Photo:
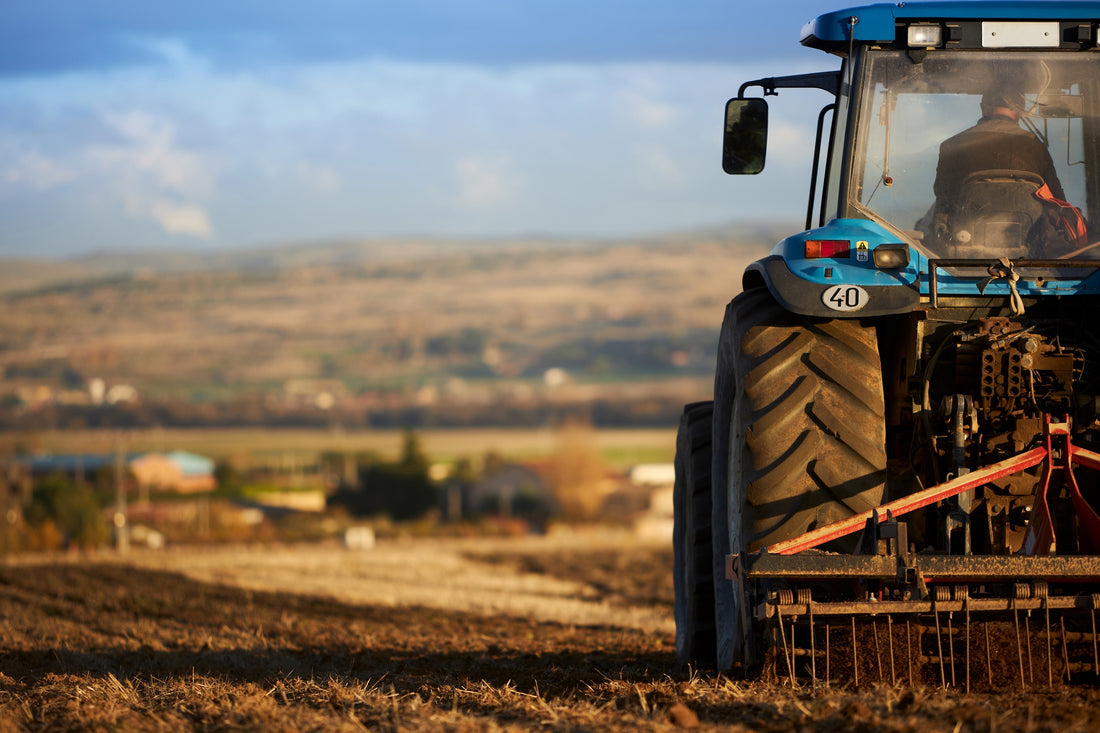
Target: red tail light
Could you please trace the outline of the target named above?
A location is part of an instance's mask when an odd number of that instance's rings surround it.
[[[805,243],[805,259],[830,258],[850,258],[850,242],[846,240],[807,240]]]

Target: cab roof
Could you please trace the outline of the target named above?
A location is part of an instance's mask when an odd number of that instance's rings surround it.
[[[987,1],[971,0],[967,1],[943,1],[886,3],[854,7],[824,14],[807,23],[802,29],[801,43],[807,46],[831,51],[847,45],[851,40],[857,43],[878,42],[886,43],[895,41],[898,24],[917,21],[977,21],[981,20],[1018,21],[1043,20],[1047,21],[1100,22],[1100,2],[1064,0],[1060,1],[1014,0]],[[849,29],[854,30],[853,37],[849,39]]]

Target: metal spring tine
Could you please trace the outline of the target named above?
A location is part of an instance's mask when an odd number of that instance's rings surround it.
[[[941,687],[945,689],[946,687],[946,679],[944,665],[944,659],[942,647],[942,638],[940,628],[938,609],[934,607],[933,611],[935,619],[936,629],[937,644],[940,668],[941,676]]]
[[[779,631],[783,644],[783,651],[787,666],[790,680],[792,688],[796,686],[793,669],[793,663],[792,659],[793,653],[788,654],[788,648],[782,616],[781,607],[777,605],[776,608]],[[793,623],[792,625],[792,636],[793,638]],[[792,647],[794,640],[792,639]]]
[[[1100,649],[1098,649],[1096,626],[1096,619],[1095,604],[1091,611],[1092,631],[1094,650],[1094,668],[1097,674],[1100,675]]]
[[[1025,689],[1026,685],[1024,673],[1023,654],[1020,635],[1019,616],[1018,610],[1014,600],[1013,605],[1013,612],[1016,634],[1019,665],[1020,673],[1021,689]]]
[[[772,673],[775,679],[778,679],[781,672],[781,668],[775,655],[780,649],[779,635],[780,631],[780,627],[773,627],[772,631],[773,637],[772,643],[775,651],[772,655]]]
[[[825,671],[826,687],[830,687],[830,627],[827,623],[825,626]]]
[[[892,626],[892,616],[887,615],[888,636],[888,645],[890,658],[891,684],[895,687],[897,683],[896,680],[894,656]]]
[[[1029,609],[1024,615],[1024,641],[1027,642],[1027,681],[1029,681],[1030,685],[1034,685],[1035,681],[1035,666],[1032,660],[1031,653],[1031,612]]]
[[[1065,667],[1065,675],[1067,683],[1071,682],[1071,673],[1069,660],[1065,624],[1065,616],[1063,615],[1060,622],[1061,630],[1063,656]]]
[[[874,637],[878,674],[880,683],[883,683],[883,672],[881,658],[881,652],[879,642],[879,636],[877,630],[877,621],[872,620],[872,624]]]
[[[1044,599],[1045,618],[1046,626],[1047,655],[1048,671],[1048,686],[1053,686],[1052,659],[1052,648],[1051,633],[1050,614],[1049,607]]]
[[[797,666],[795,647],[795,631],[797,616],[791,616],[791,627],[789,636],[790,642],[790,668],[792,675],[791,681],[793,689],[799,689],[797,678],[793,673]]]
[[[953,612],[948,612],[948,639],[952,679],[952,686],[957,688],[956,677],[956,671],[955,650],[953,629],[952,622]]]
[[[810,627],[811,655],[811,677],[814,688],[817,688],[816,665],[815,624],[813,614],[813,606],[812,602],[808,602],[809,623]]]
[[[910,687],[913,686],[913,677],[911,653],[911,643],[910,620],[907,617],[906,624],[907,645],[906,643],[908,675]]]
[[[986,631],[986,679],[989,680],[989,689],[993,689],[993,658],[989,651],[989,622],[988,621],[980,626]]]
[[[965,666],[966,688],[966,692],[970,693],[970,627],[969,598],[967,598],[965,605],[965,612],[966,628],[965,641],[966,645],[965,652]]]
[[[857,688],[859,684],[858,663],[856,645],[856,640],[855,619],[853,615],[851,619],[852,647],[853,668],[854,678],[854,682]]]

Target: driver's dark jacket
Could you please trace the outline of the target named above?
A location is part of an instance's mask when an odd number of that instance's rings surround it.
[[[1065,200],[1065,195],[1047,149],[1032,133],[1020,127],[1016,121],[1000,115],[983,116],[976,125],[946,140],[941,144],[934,190],[938,208],[950,210],[959,195],[961,186],[966,177],[978,171],[998,169],[1017,170],[1040,174],[1055,198]]]

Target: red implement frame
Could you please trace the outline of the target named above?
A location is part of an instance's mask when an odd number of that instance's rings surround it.
[[[767,553],[787,555],[794,554],[860,531],[875,517],[898,516],[958,495],[981,486],[993,480],[1024,471],[1044,462],[1043,474],[1037,487],[1031,522],[1024,543],[1024,553],[1028,555],[1047,555],[1055,541],[1053,526],[1046,497],[1051,477],[1055,471],[1063,472],[1073,505],[1078,515],[1082,551],[1100,555],[1100,517],[1081,495],[1072,467],[1073,463],[1100,471],[1100,454],[1072,445],[1068,417],[1062,422],[1052,422],[1049,415],[1044,417],[1044,445],[930,488],[923,490],[766,548]]]

